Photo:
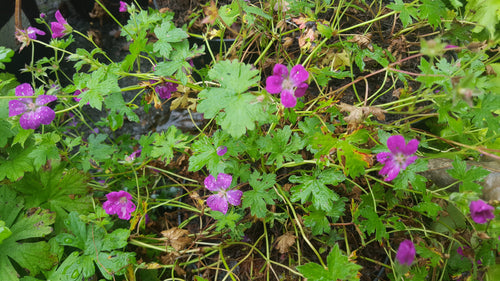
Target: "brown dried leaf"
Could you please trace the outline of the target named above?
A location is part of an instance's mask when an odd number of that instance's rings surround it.
[[[180,229],[176,227],[172,228],[161,232],[161,233],[164,237],[168,239],[168,244],[178,251],[185,248],[188,245],[192,242],[192,238],[188,237],[189,233],[189,231],[184,229]]]
[[[371,42],[372,34],[362,35],[356,34],[358,35],[353,35],[355,36],[351,39],[347,41],[350,42],[352,42],[357,44],[360,48],[367,48],[371,51],[373,51],[373,45],[372,47]]]
[[[202,21],[201,23],[203,24],[207,24],[209,23],[213,25],[218,17],[218,9],[214,1],[212,0],[210,2],[210,6],[204,7],[203,8],[204,12],[206,16]]]
[[[296,238],[297,237],[290,232],[288,232],[282,235],[277,238],[276,243],[275,249],[278,249],[281,254],[287,253],[288,252],[290,247],[295,243]]]
[[[369,106],[357,107],[343,103],[338,105],[341,112],[347,112],[350,114],[344,118],[350,125],[357,125],[364,121],[365,118],[372,114],[380,121],[385,120],[385,113],[386,111],[378,107],[373,106]]]

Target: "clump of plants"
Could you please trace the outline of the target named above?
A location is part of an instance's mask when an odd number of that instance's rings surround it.
[[[125,58],[116,61],[95,43],[93,37],[75,29],[58,10],[53,21],[44,16],[38,20],[52,33],[49,43],[36,38],[46,33],[32,26],[15,32],[22,48],[51,47],[54,56],[29,62],[24,71],[31,72],[32,81],[18,81],[12,73],[0,73],[0,280],[449,280],[494,280],[500,275],[499,258],[500,230],[498,198],[488,198],[482,193],[488,175],[499,171],[483,163],[500,161],[500,71],[497,30],[499,5],[493,0],[470,1],[420,0],[411,3],[355,0],[325,1],[253,1],[235,0],[222,3],[213,0],[191,14],[190,21],[179,27],[169,9],[142,9],[137,3],[120,1],[119,12],[129,16],[126,22],[115,21],[129,47]],[[185,131],[176,124],[134,135],[125,128],[140,127],[152,110],[182,112],[193,128]],[[430,177],[430,162],[436,160],[449,165],[441,171],[452,180],[444,185]],[[0,69],[9,62],[15,51],[0,46]],[[90,41],[94,49],[73,48],[76,36]],[[75,73],[61,70],[62,61],[69,61]],[[95,0],[98,6],[116,19],[101,1]],[[203,34],[194,33],[196,25],[203,25]]]

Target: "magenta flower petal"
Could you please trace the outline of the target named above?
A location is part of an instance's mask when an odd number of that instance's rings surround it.
[[[488,204],[484,201],[480,199],[475,201],[471,201],[470,205],[469,205],[471,216],[474,221],[475,222],[479,224],[484,224],[489,220],[493,219],[495,217],[493,211],[494,213],[494,207]]]
[[[25,83],[18,85],[15,89],[15,95],[18,96],[34,96],[34,91],[31,85],[27,83]]]
[[[120,0],[119,5],[120,3],[119,12],[127,12],[127,6],[128,6],[126,2],[122,1],[121,2]]]
[[[228,174],[220,173],[217,178],[217,185],[221,188],[225,190],[226,189],[231,185],[232,180],[232,176]]]
[[[408,240],[403,240],[405,241],[401,242],[398,248],[396,256],[396,260],[401,264],[411,266],[415,258],[416,254],[415,246],[414,245],[412,241]]]
[[[288,77],[288,69],[285,65],[281,64],[276,64],[273,69],[273,76],[280,77],[282,81]]]
[[[211,209],[215,211],[219,211],[223,213],[224,214],[226,214],[228,209],[228,202],[226,198],[222,197],[218,194],[216,194],[209,196],[207,199],[207,204]]]
[[[58,9],[55,14],[55,19],[56,17],[57,22],[51,22],[52,38],[60,38],[64,36],[68,33],[71,32],[71,28],[69,26],[67,22],[62,15]]]
[[[177,90],[177,84],[172,82],[165,82],[155,87],[155,90],[161,99],[169,99],[171,96],[172,92],[178,91]]]
[[[285,108],[292,108],[296,105],[297,101],[296,98],[291,91],[283,90],[281,94],[281,101],[282,103]]]
[[[405,141],[404,137],[400,135],[396,135],[389,137],[387,141],[387,146],[389,149],[393,154],[395,153],[402,152],[402,149],[404,149],[406,144]]]
[[[103,208],[107,214],[112,215],[116,214],[120,219],[127,220],[131,219],[131,214],[136,208],[135,204],[132,201],[132,196],[128,192],[124,191],[119,191],[117,192],[111,192],[106,195],[107,201],[103,203]]]
[[[22,114],[28,109],[26,103],[22,102],[18,100],[10,100],[9,103],[9,117],[16,116]]]
[[[55,19],[56,17],[57,22],[63,25],[67,25],[68,23],[64,18],[58,9],[55,14]]]
[[[266,80],[266,89],[269,93],[274,94],[281,93],[281,101],[283,105],[287,108],[294,107],[297,103],[297,97],[303,97],[309,85],[303,81],[308,80],[309,74],[303,66],[299,64],[293,67],[289,73],[287,67],[281,64],[275,64],[273,71],[273,75],[268,77]]]
[[[387,161],[391,159],[392,153],[388,152],[381,152],[376,155],[377,161],[383,164],[385,164]]]
[[[219,146],[216,150],[216,152],[218,156],[222,156],[225,155],[225,152],[226,154],[228,149],[227,146]]]
[[[60,38],[64,36],[65,35],[64,32],[65,29],[64,26],[56,22],[51,22],[51,29],[53,33],[52,34],[52,38]]]
[[[204,181],[204,184],[207,189],[211,191],[218,191],[219,188],[218,187],[216,184],[216,181],[213,175],[210,175],[206,177]]]
[[[390,181],[396,178],[400,171],[405,169],[411,164],[415,162],[418,157],[411,154],[416,152],[419,144],[418,140],[414,139],[410,140],[407,145],[403,136],[399,135],[395,135],[388,138],[387,142],[387,146],[390,152],[381,152],[377,154],[377,160],[381,163],[385,165],[379,172],[380,175],[385,175],[385,181]]]
[[[19,121],[22,128],[26,130],[31,129],[37,129],[41,124],[40,120],[37,117],[36,113],[32,111],[28,111],[21,116]]]
[[[405,155],[410,155],[415,153],[418,149],[419,143],[419,141],[415,139],[411,139],[406,146],[401,149],[402,153],[407,154]]]
[[[240,205],[241,201],[241,196],[242,198],[243,192],[240,190],[229,190],[231,191],[227,191],[227,200],[231,205],[236,206]]]
[[[401,165],[401,169],[403,170],[407,168],[407,166],[408,166],[416,161],[417,158],[418,160],[418,157],[416,156],[410,156],[412,157],[408,157],[405,162]]]
[[[234,205],[239,205],[241,202],[242,191],[236,190],[231,190],[227,191],[232,182],[232,176],[228,174],[220,173],[216,179],[210,174],[204,181],[206,188],[215,193],[207,198],[207,204],[212,210],[219,211],[225,214],[227,213],[228,207],[229,204]]]
[[[46,125],[50,124],[54,119],[55,117],[55,112],[51,108],[46,106],[43,106],[38,108],[34,111],[35,119],[40,123]]]
[[[35,102],[37,106],[41,106],[49,103],[53,101],[57,100],[57,97],[52,95],[39,95],[41,96],[37,96],[36,101],[37,102]]]
[[[40,35],[45,35],[45,32],[39,29],[29,26],[26,30],[27,34],[30,39],[35,39],[37,38],[37,34]]]
[[[290,73],[290,77],[291,81],[293,81],[295,86],[297,87],[298,86],[308,79],[309,75],[309,74],[302,65],[298,64],[291,69]]]
[[[391,166],[390,165],[386,165],[380,172],[380,174],[385,174],[386,176],[384,180],[385,181],[391,181],[396,178],[400,171],[400,169],[399,167],[395,165]]]
[[[277,94],[281,92],[283,89],[282,85],[283,81],[283,80],[281,77],[277,76],[269,76],[266,80],[266,89],[269,93],[273,94]]]
[[[308,88],[308,84],[306,83],[300,83],[302,84],[298,85],[294,93],[294,96],[298,98],[304,96],[305,93]]]

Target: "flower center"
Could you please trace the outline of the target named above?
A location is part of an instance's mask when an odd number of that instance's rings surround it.
[[[394,161],[400,166],[398,167],[403,167],[406,161],[406,157],[405,155],[401,153],[397,153],[394,157]]]
[[[37,106],[36,105],[36,104],[32,102],[28,102],[30,103],[27,103],[27,106],[30,111],[35,111]]]
[[[293,89],[295,85],[294,85],[293,81],[292,81],[288,78],[284,80],[283,79],[282,86],[285,90],[286,89],[292,90]]]
[[[120,197],[119,202],[121,204],[125,204],[127,202],[127,198],[125,197]]]

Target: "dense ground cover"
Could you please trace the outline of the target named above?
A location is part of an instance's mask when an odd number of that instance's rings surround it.
[[[455,1],[438,0],[394,1],[233,1],[180,1],[169,7],[170,1],[154,1],[148,9],[133,2],[97,3],[91,15],[99,21],[114,22],[127,48],[119,58],[103,48],[96,33],[75,29],[70,18],[58,11],[53,15],[42,15],[38,21],[48,28],[24,27],[15,34],[24,49],[50,48],[50,56],[28,61],[24,71],[31,74],[29,81],[20,81],[11,73],[0,73],[0,280],[429,280],[497,280],[500,273],[498,258],[500,241],[499,198],[493,195],[499,187],[494,175],[499,173],[500,150],[500,69],[498,47],[499,4],[493,0]],[[189,121],[189,126],[154,123],[176,112]],[[7,64],[15,51],[0,46],[0,68]],[[436,162],[446,168],[438,169],[448,180],[437,180],[431,173]],[[51,40],[39,40],[46,33]],[[85,38],[88,47],[79,44]]]

